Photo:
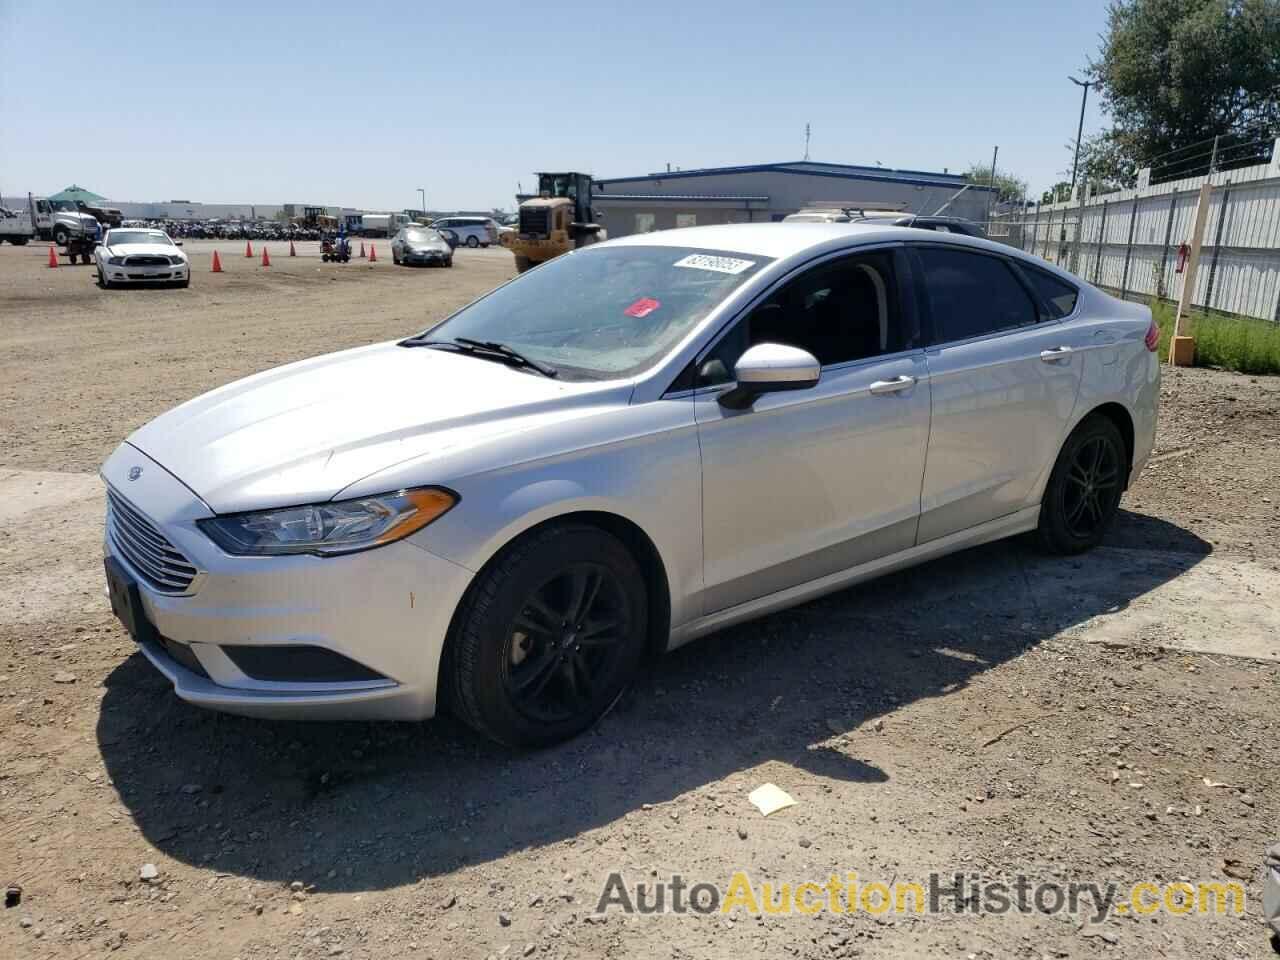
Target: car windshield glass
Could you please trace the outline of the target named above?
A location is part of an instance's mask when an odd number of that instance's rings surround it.
[[[504,344],[531,358],[559,369],[565,378],[604,379],[630,375],[646,368],[683,338],[701,319],[772,259],[762,256],[670,246],[603,245],[578,251],[550,260],[473,303],[424,335],[432,341],[446,341],[461,337]]]
[[[437,241],[442,239],[436,231],[425,229],[407,229],[405,235],[407,240],[424,243]]]
[[[158,244],[167,245],[172,243],[164,233],[156,231],[128,230],[114,230],[109,232],[107,240],[109,244]]]

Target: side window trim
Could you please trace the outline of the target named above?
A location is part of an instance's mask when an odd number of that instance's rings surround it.
[[[692,363],[695,371],[735,327],[783,287],[809,271],[837,260],[868,253],[887,252],[893,257],[894,267],[899,274],[898,286],[900,291],[902,284],[900,266],[904,241],[891,241],[857,246],[823,254],[797,265],[785,275],[777,279],[745,304],[717,330],[694,356]],[[841,368],[850,364],[880,360],[906,355],[923,349],[923,343],[908,350],[829,365],[828,369]],[[705,388],[695,386],[695,390],[720,390],[734,383],[730,382]],[[682,370],[663,394],[671,393],[684,371]],[[906,321],[905,304],[900,303],[900,320]],[[918,298],[912,296],[913,309]]]
[[[1041,307],[1041,298],[1031,287],[1030,283],[1016,267],[1012,259],[996,252],[958,244],[914,241],[908,244],[916,277],[914,286],[921,313],[926,319],[928,333],[925,343],[927,349],[978,342],[1008,335],[1057,321],[1037,321],[1031,324],[1009,327],[955,340],[941,340],[941,335],[934,321],[924,278],[924,268],[918,254],[921,248],[937,248],[989,257],[1004,262],[1018,285],[1028,297],[1039,318]]]

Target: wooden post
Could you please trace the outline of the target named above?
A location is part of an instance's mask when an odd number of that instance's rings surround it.
[[[1190,366],[1194,361],[1195,342],[1193,335],[1183,333],[1184,329],[1189,329],[1185,322],[1190,314],[1213,185],[1207,181],[1200,188],[1190,244],[1190,253],[1185,267],[1183,287],[1179,302],[1169,354],[1169,360],[1172,366]]]

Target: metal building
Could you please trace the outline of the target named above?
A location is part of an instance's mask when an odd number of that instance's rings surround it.
[[[878,167],[800,161],[769,164],[671,171],[640,176],[595,179],[593,207],[611,237],[676,227],[729,223],[778,221],[790,214],[809,208],[855,207],[932,214],[950,201],[946,214],[985,222],[993,193],[990,187],[971,184],[960,175]]]

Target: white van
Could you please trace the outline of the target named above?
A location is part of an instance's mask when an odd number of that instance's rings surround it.
[[[448,216],[434,220],[430,226],[436,230],[448,229],[453,231],[458,237],[460,243],[472,248],[485,247],[498,242],[498,224],[490,217]]]

